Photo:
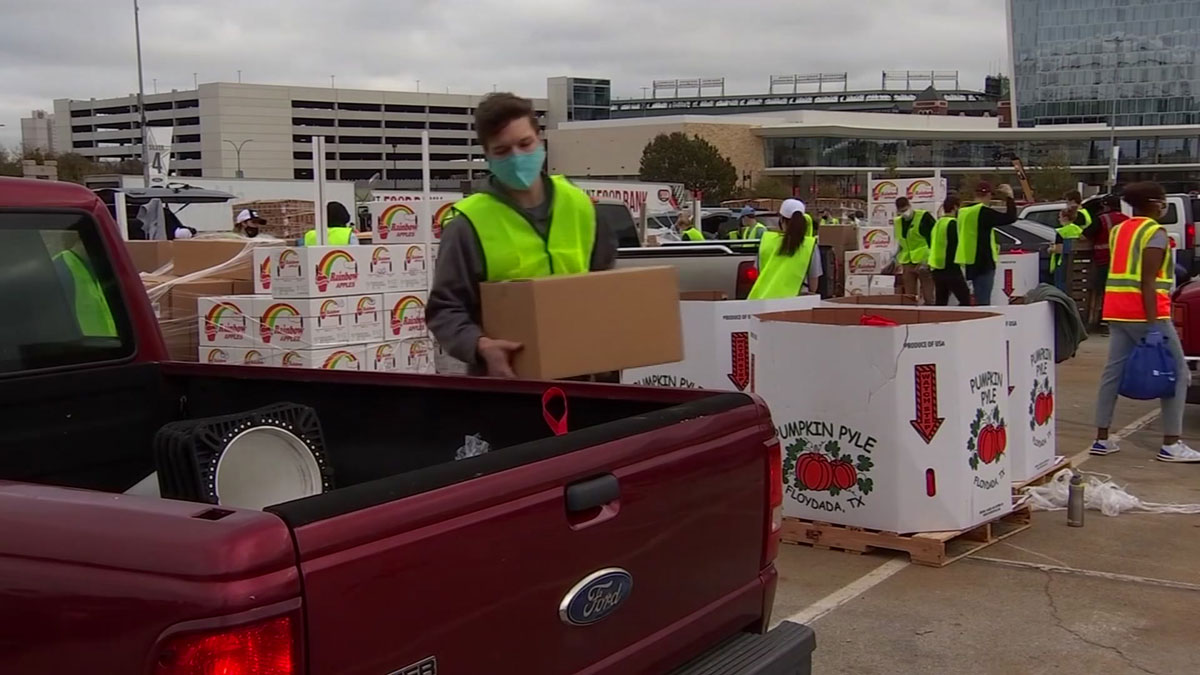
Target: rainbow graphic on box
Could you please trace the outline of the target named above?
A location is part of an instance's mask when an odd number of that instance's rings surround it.
[[[300,266],[299,259],[299,253],[293,249],[285,249],[278,254],[276,269],[278,274],[282,277],[284,270],[295,270],[295,275],[299,277],[299,270]]]
[[[423,247],[419,245],[413,245],[408,247],[405,253],[404,268],[405,271],[416,268],[419,263],[421,271],[425,269],[425,259]]]
[[[323,319],[331,317],[340,317],[341,312],[339,302],[336,300],[331,299],[323,302],[319,308],[318,318]]]
[[[302,319],[299,327],[289,325],[286,329],[283,325],[278,325],[281,318],[288,318],[299,317],[299,312],[292,305],[285,303],[276,303],[268,307],[260,317],[260,336],[264,344],[269,344],[278,329],[285,341],[291,338],[298,340],[298,334],[303,332]]]
[[[919,179],[912,182],[906,189],[906,195],[910,200],[917,201],[925,201],[934,199],[935,196],[934,185],[927,180]]]
[[[385,271],[389,274],[392,270],[392,261],[390,252],[385,246],[378,246],[373,250],[369,267],[369,271],[372,273],[379,271]],[[386,270],[382,269],[386,264]]]
[[[352,289],[356,284],[358,275],[356,262],[352,256],[344,250],[337,249],[327,253],[316,266],[316,285],[319,292],[325,292],[331,283],[337,288]]]
[[[338,350],[329,355],[325,360],[321,366],[322,369],[347,369],[358,370],[358,359],[353,353],[343,350]]]
[[[893,200],[899,196],[899,189],[896,183],[891,181],[879,181],[872,189],[872,200],[879,201]]]
[[[232,303],[224,302],[218,302],[210,309],[205,318],[205,337],[210,342],[215,340],[218,332],[231,334],[235,340],[245,336],[245,317],[240,308]],[[236,319],[238,323],[233,323],[231,319]]]
[[[374,313],[377,309],[374,297],[370,296],[364,296],[358,300],[355,312],[356,316],[361,316],[367,313]]]
[[[282,354],[281,365],[284,367],[303,367],[303,358],[297,351],[289,351]]]
[[[390,343],[385,343],[380,345],[375,349],[374,362],[376,370],[394,370],[395,366],[394,358],[395,346]],[[380,366],[386,363],[387,367]]]
[[[414,333],[424,333],[425,329],[424,303],[418,296],[403,296],[392,308],[390,325],[393,335],[399,336],[405,328]]]
[[[881,229],[872,229],[867,231],[863,237],[864,248],[880,247],[885,248],[890,247],[892,242],[892,236],[887,230]]]
[[[224,350],[217,348],[213,348],[207,354],[206,359],[206,363],[221,364],[228,362],[228,353]]]
[[[243,360],[243,364],[248,365],[265,365],[265,360],[264,355],[260,351],[253,349],[246,351]]]
[[[417,230],[417,217],[412,208],[402,203],[396,203],[384,209],[380,214],[376,228],[380,240],[386,240],[390,238],[397,239],[416,236]]]
[[[260,283],[265,290],[270,290],[271,286],[271,259],[269,257],[263,259],[259,269]]]
[[[875,274],[879,272],[877,259],[871,253],[860,253],[853,256],[849,259],[847,267],[851,274]]]
[[[458,213],[454,207],[454,202],[447,202],[438,208],[433,217],[432,230],[432,235],[434,240],[440,240],[444,229],[449,223]]]

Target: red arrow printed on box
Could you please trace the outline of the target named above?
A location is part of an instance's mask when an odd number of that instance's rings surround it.
[[[915,418],[909,422],[926,444],[930,443],[944,422],[944,418],[938,417],[938,406],[936,364],[919,364],[914,366],[915,412]]]
[[[744,331],[730,333],[730,354],[731,364],[728,378],[739,391],[745,391],[750,384],[751,376],[749,341],[749,333]]]
[[[1003,290],[1006,296],[1011,299],[1014,290],[1013,269],[1007,267],[1004,272]]]

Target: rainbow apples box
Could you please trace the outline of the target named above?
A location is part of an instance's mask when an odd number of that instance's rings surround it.
[[[288,299],[270,298],[259,296],[254,315],[259,344],[281,348],[298,349],[341,344],[351,342],[350,332],[355,306],[351,303],[357,300],[359,296],[349,296],[324,298]]]
[[[252,273],[254,285],[254,293],[261,295],[270,295],[272,291],[272,282],[273,270],[276,264],[276,257],[282,246],[256,246],[252,252],[253,258],[253,268]]]
[[[682,361],[622,370],[621,383],[649,386],[745,391],[750,387],[751,373],[749,335],[753,316],[758,313],[813,308],[821,302],[817,294],[784,299],[766,300],[704,300],[680,302],[684,357]]]
[[[767,402],[784,449],[785,516],[902,533],[965,529],[1008,513],[1012,508],[1010,455],[1007,438],[1014,431],[1007,390],[1003,317],[995,313],[849,305],[756,316],[752,333],[755,391]],[[862,326],[861,319],[868,314],[891,319],[897,326]],[[813,358],[796,358],[798,345],[818,345]]]
[[[1001,314],[1005,321],[1005,337],[1007,349],[1006,375],[1009,381],[1007,388],[1011,421],[1008,431],[1009,450],[1011,454],[1012,482],[1022,482],[1037,477],[1053,465],[1056,453],[1054,403],[1055,381],[1054,339],[1054,310],[1047,301],[1032,304],[1000,305],[986,309]],[[973,308],[949,308],[960,311],[972,311]]]
[[[363,276],[360,280],[360,290],[375,293],[415,290],[425,290],[428,286],[427,260],[429,248],[424,244],[372,246]]]
[[[285,247],[279,249],[273,270],[271,295],[277,298],[312,298],[349,295],[366,291],[360,275],[366,271],[373,247],[369,245],[343,246]]]
[[[363,365],[364,357],[363,345],[346,345],[316,349],[288,349],[280,350],[277,365],[282,367],[358,371],[365,370]]]
[[[430,338],[414,338],[405,340],[381,342],[366,345],[365,350],[366,360],[365,369],[369,371],[397,373],[431,374],[435,373],[435,345]]]
[[[894,237],[894,228],[889,226],[858,227],[858,248],[862,250],[895,252],[898,248],[898,243]]]
[[[427,222],[422,222],[420,211],[424,208],[418,202],[373,202],[368,205],[373,223],[373,242],[378,245],[391,244],[426,244],[432,240],[432,229]]]
[[[847,252],[845,256],[845,273],[847,278],[853,275],[873,275],[882,274],[893,260],[892,252],[881,250]]]
[[[197,298],[198,344],[200,348],[219,346],[224,347],[250,347],[260,345],[255,317],[257,305],[260,296],[250,295],[235,295],[233,296],[210,296]]]
[[[239,348],[235,347],[199,347],[198,359],[199,363],[234,365],[257,366],[273,366],[278,365],[278,352],[274,348],[264,347]]]
[[[354,343],[377,342],[383,338],[387,312],[384,306],[382,295],[376,294],[346,296],[346,333],[347,341]]]
[[[384,340],[397,340],[426,337],[427,333],[425,318],[425,307],[428,298],[426,292],[412,292],[386,293],[383,298],[385,312],[384,317]]]

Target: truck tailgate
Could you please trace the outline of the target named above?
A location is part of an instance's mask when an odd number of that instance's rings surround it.
[[[303,579],[310,673],[377,674],[403,670],[427,659],[436,659],[438,672],[622,673],[661,672],[761,618],[766,590],[761,570],[767,495],[766,442],[773,434],[763,406],[747,396],[720,395],[642,416],[492,452],[479,457],[356,486],[272,509],[293,527]],[[585,626],[567,624],[559,610],[567,594],[589,575],[612,567],[627,571],[633,583],[627,598],[607,618]],[[620,496],[603,507],[568,513],[567,486],[609,475],[615,477]],[[610,478],[588,484],[603,488]]]

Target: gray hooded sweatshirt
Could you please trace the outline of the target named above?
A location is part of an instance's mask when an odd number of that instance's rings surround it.
[[[448,223],[442,234],[434,279],[426,309],[427,325],[440,345],[453,357],[470,365],[473,373],[481,372],[476,351],[477,340],[482,336],[479,284],[486,281],[485,260],[480,242],[470,221],[465,215],[459,214]],[[534,208],[526,209],[516,204],[493,177],[475,184],[475,191],[491,194],[523,216],[542,238],[548,237],[554,189],[549,177],[542,175],[547,200]],[[614,225],[606,221],[598,211],[590,267],[591,271],[611,269],[615,263],[617,242]]]

